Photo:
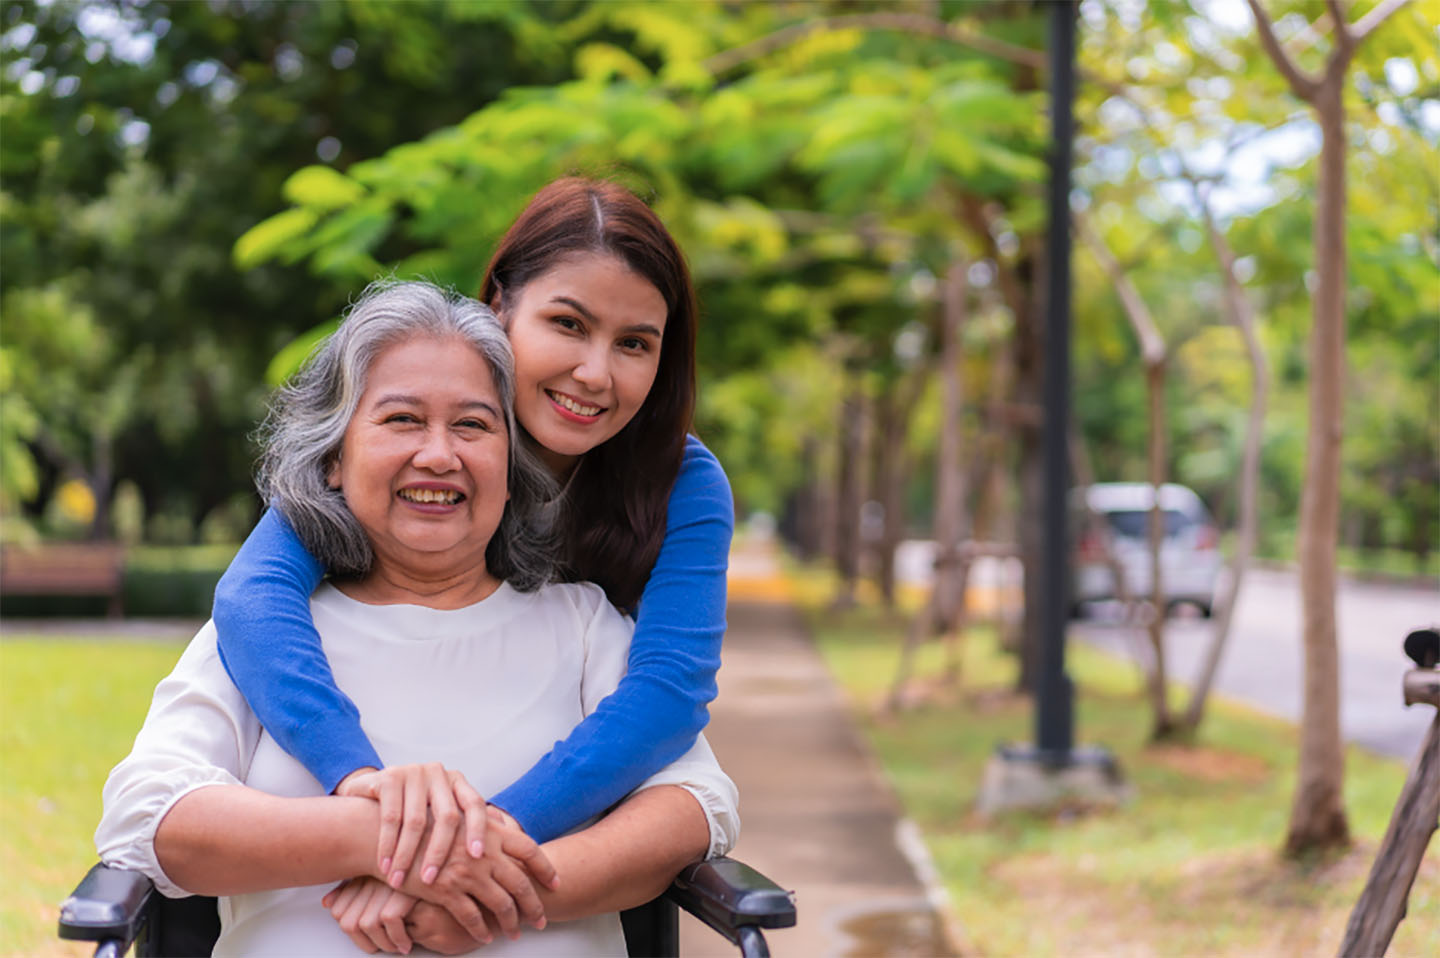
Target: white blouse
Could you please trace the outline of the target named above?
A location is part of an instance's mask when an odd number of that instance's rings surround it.
[[[458,610],[361,603],[325,583],[312,595],[311,610],[338,685],[359,707],[364,729],[387,766],[434,760],[461,772],[482,795],[492,794],[520,776],[610,694],[624,674],[633,626],[592,583],[550,585],[524,595],[505,585],[480,603]],[[194,789],[217,784],[242,784],[281,796],[323,796],[321,784],[262,729],[219,659],[213,623],[206,623],[157,690],[131,754],[113,769],[104,789],[104,811],[95,838],[102,861],[146,873],[168,897],[189,895],[166,876],[155,855],[153,841],[160,821],[177,800]],[[214,955],[348,955],[360,953],[320,903],[330,884],[221,898],[222,933]],[[702,736],[689,752],[639,786],[682,785],[698,800],[710,826],[710,857],[726,853],[739,835],[738,794]],[[618,916],[610,914],[524,931],[517,942],[501,937],[479,951],[486,955],[625,954]]]

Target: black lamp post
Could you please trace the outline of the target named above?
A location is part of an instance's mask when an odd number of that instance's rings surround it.
[[[1067,566],[1069,561],[1067,497],[1069,489],[1068,431],[1070,387],[1070,346],[1071,242],[1069,198],[1072,160],[1075,43],[1076,39],[1075,4],[1062,0],[1050,3],[1050,74],[1052,130],[1047,267],[1043,402],[1043,565],[1039,571],[1043,598],[1039,627],[1039,667],[1036,679],[1036,746],[1046,764],[1067,765],[1073,744],[1073,686],[1065,671],[1065,631],[1069,607]]]
[[[1033,691],[1036,703],[1035,743],[1000,747],[985,772],[978,803],[982,813],[1015,808],[1049,808],[1061,802],[1112,803],[1123,801],[1128,792],[1112,755],[1100,746],[1074,746],[1073,686],[1065,670],[1065,632],[1070,604],[1068,525],[1069,469],[1068,435],[1070,387],[1070,263],[1071,241],[1069,200],[1072,151],[1076,5],[1072,0],[1052,0],[1048,5],[1051,22],[1050,59],[1052,131],[1044,354],[1043,431],[1042,561],[1039,569],[1025,571],[1038,575],[1042,599],[1036,634],[1040,651]]]

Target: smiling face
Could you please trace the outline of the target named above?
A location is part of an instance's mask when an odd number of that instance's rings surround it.
[[[342,490],[347,505],[371,541],[376,559],[371,578],[415,585],[469,583],[483,590],[494,585],[485,569],[484,550],[500,522],[507,499],[508,438],[500,399],[488,364],[476,349],[459,337],[423,337],[393,344],[379,353],[368,370],[366,387],[345,433],[339,459],[331,468],[328,482]]]
[[[558,476],[568,472],[578,457],[616,435],[640,410],[656,377],[668,309],[657,287],[615,257],[601,252],[571,255],[526,284],[513,300],[500,303],[501,320],[506,324],[515,358],[517,388],[514,414],[538,446],[537,452]]]

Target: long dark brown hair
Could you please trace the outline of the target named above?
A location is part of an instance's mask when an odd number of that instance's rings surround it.
[[[487,268],[479,298],[504,315],[504,304],[516,302],[524,286],[569,256],[581,253],[611,254],[656,287],[665,301],[667,313],[656,377],[639,411],[615,436],[583,455],[565,498],[560,531],[568,576],[599,583],[615,605],[628,610],[637,603],[664,541],[668,498],[680,467],[695,405],[695,344],[698,307],[687,264],[672,236],[650,207],[627,188],[609,181],[569,176],[551,183],[536,194],[501,240]]]

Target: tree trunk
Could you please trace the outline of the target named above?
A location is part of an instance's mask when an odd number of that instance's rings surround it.
[[[963,384],[961,376],[960,335],[966,312],[966,263],[958,262],[951,265],[945,280],[941,328],[940,374],[942,385],[942,424],[937,459],[934,530],[937,554],[931,596],[908,630],[888,700],[888,708],[894,712],[903,705],[904,693],[913,669],[913,659],[918,647],[938,630],[955,634],[963,625],[963,614],[965,569],[960,557],[965,505],[965,480],[962,462],[962,418]],[[958,661],[952,644],[950,660],[954,672]]]
[[[1022,567],[1024,571],[1019,672],[1015,690],[1027,694],[1033,691],[1039,666],[1039,624],[1043,617],[1044,596],[1038,570],[1043,566],[1044,538],[1039,518],[1045,479],[1040,420],[1038,416],[1022,418],[1017,425],[1017,469],[1020,494],[1017,527]],[[1015,313],[1014,385],[1017,402],[1024,408],[1039,410],[1042,391],[1043,363],[1042,323],[1032,303],[1025,303],[1023,312]],[[1033,302],[1044,303],[1043,296],[1036,296]]]
[[[872,487],[872,500],[880,503],[882,522],[873,544],[875,581],[884,607],[892,611],[895,606],[895,580],[894,553],[898,538],[898,514],[896,510],[901,472],[897,458],[901,451],[903,437],[897,438],[896,382],[884,383],[874,402],[875,435],[870,447],[871,456],[870,471]]]
[[[861,466],[863,459],[865,399],[863,395],[860,374],[847,370],[846,393],[841,406],[838,485],[836,498],[834,560],[839,579],[833,605],[838,608],[847,608],[854,605],[856,598],[855,592],[859,573],[859,517],[862,487]]]
[[[909,369],[903,377],[891,379],[876,400],[872,444],[875,496],[883,510],[883,528],[876,546],[876,577],[883,601],[889,610],[895,607],[895,553],[905,534],[905,514],[906,444],[909,422],[927,379],[923,368]]]
[[[1166,432],[1164,410],[1165,361],[1162,353],[1158,361],[1147,360],[1146,378],[1149,397],[1149,443],[1148,468],[1153,500],[1148,521],[1148,548],[1151,567],[1151,611],[1147,627],[1153,658],[1153,666],[1150,673],[1150,691],[1152,706],[1152,740],[1162,740],[1171,736],[1175,728],[1168,705],[1168,681],[1165,644],[1166,605],[1161,558],[1165,529],[1165,520],[1161,494],[1166,477]]]
[[[952,630],[963,611],[962,577],[959,563],[954,560],[963,537],[966,496],[962,446],[963,412],[963,383],[959,339],[965,316],[966,276],[967,263],[952,263],[945,280],[942,315],[940,374],[942,389],[941,429],[936,471],[935,536],[939,555],[948,560],[937,566],[933,593],[937,628]]]
[[[1164,514],[1160,495],[1167,473],[1167,445],[1164,400],[1167,353],[1165,342],[1144,300],[1102,238],[1081,215],[1075,214],[1073,221],[1076,231],[1093,252],[1113,286],[1138,342],[1146,374],[1148,401],[1148,472],[1153,496],[1148,525],[1148,545],[1151,579],[1150,585],[1151,607],[1147,630],[1153,661],[1148,674],[1152,713],[1152,740],[1170,738],[1177,729],[1168,705],[1168,680],[1164,642],[1166,611],[1161,554],[1164,536]]]
[[[89,477],[95,504],[89,538],[97,541],[113,538],[110,517],[112,500],[114,493],[113,438],[102,431],[97,431],[92,438],[93,464]]]
[[[809,561],[824,554],[822,531],[826,524],[822,507],[821,486],[818,477],[819,464],[816,438],[808,435],[803,441],[801,451],[801,474],[804,478],[804,484],[792,495],[787,513],[791,522],[793,542],[799,558]]]
[[[1258,535],[1258,488],[1261,451],[1268,400],[1268,370],[1263,349],[1258,336],[1253,308],[1235,273],[1233,252],[1218,229],[1206,205],[1204,212],[1211,243],[1221,265],[1225,281],[1228,312],[1244,341],[1252,375],[1252,388],[1238,486],[1239,524],[1237,540],[1225,590],[1216,601],[1211,639],[1195,682],[1183,722],[1187,734],[1193,735],[1203,719],[1204,711],[1233,622],[1233,615]]]
[[[1329,70],[1312,100],[1322,132],[1318,199],[1314,227],[1316,288],[1314,293],[1309,376],[1309,420],[1304,484],[1301,497],[1298,548],[1304,663],[1304,688],[1298,777],[1285,846],[1288,855],[1348,845],[1349,834],[1342,793],[1344,760],[1341,737],[1335,599],[1343,410],[1346,267],[1344,216],[1346,192],[1344,174],[1345,150],[1342,88],[1343,70]]]
[[[980,197],[968,194],[961,196],[959,217],[968,225],[995,266],[1000,293],[1015,322],[1010,354],[1014,402],[1013,433],[1016,440],[1016,472],[1019,491],[1016,530],[1024,576],[1021,622],[1019,628],[1019,667],[1015,690],[1026,695],[1032,691],[1039,660],[1039,627],[1044,599],[1037,571],[1043,562],[1043,538],[1038,519],[1044,490],[1044,471],[1040,411],[1043,382],[1043,289],[1038,288],[1047,272],[1039,236],[1023,236],[1020,255],[1013,259],[1000,252],[991,212]],[[1022,89],[1034,89],[1034,76],[1028,76],[1019,84]]]
[[[963,411],[964,397],[960,338],[967,315],[967,261],[956,261],[951,264],[945,282],[942,321],[941,356],[942,382],[942,431],[937,466],[937,547],[948,560],[936,570],[936,624],[947,637],[946,682],[958,681],[960,669],[959,642],[965,623],[968,562],[959,561],[959,551],[966,534],[967,502],[966,475],[963,462]]]

